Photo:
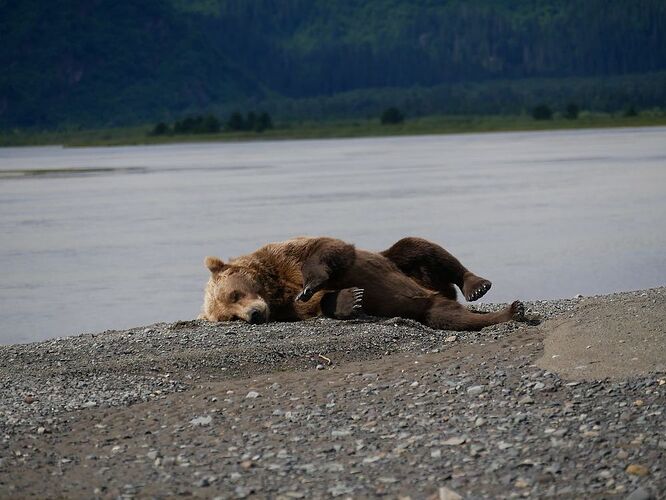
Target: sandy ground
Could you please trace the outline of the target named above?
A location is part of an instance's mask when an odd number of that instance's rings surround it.
[[[211,498],[399,498],[666,498],[666,411],[666,287],[597,297],[530,303],[530,309],[544,318],[541,325],[505,324],[474,333],[440,332],[400,319],[341,322],[328,320],[266,325],[214,324],[192,321],[52,340],[43,343],[0,347],[0,498],[167,498],[178,495]]]
[[[620,378],[653,372],[666,372],[666,306],[658,297],[649,298],[647,291],[633,296],[610,297],[606,300],[582,299],[572,318],[550,320],[544,327],[544,354],[538,361],[539,366],[570,379],[583,379]]]

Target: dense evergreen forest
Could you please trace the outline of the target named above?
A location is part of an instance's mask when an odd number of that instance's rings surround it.
[[[573,100],[583,109],[614,111],[630,106],[666,107],[666,3],[662,0],[142,0],[0,0],[0,127],[108,126],[176,119],[190,113],[225,112],[267,109],[277,118],[327,119],[332,117],[377,115],[387,105],[400,105],[408,115],[440,113],[519,113],[541,101],[560,107]]]

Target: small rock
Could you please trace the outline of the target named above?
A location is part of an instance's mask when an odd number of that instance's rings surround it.
[[[623,460],[628,458],[629,457],[629,453],[625,450],[621,449],[622,450],[618,451],[617,455],[616,455],[618,459]]]
[[[626,500],[651,500],[655,497],[646,489],[642,487],[639,487],[626,497]]]
[[[514,485],[517,488],[521,488],[521,489],[529,487],[529,483],[524,479],[519,477],[515,480]]]
[[[190,419],[190,424],[196,426],[205,426],[209,425],[212,421],[212,416],[208,415],[209,416],[203,416],[197,417],[191,420]]]
[[[319,365],[316,365],[316,369],[319,370],[324,370],[325,366],[321,364],[317,364]]]
[[[479,427],[485,424],[486,423],[486,419],[482,417],[478,417],[475,421],[474,425],[477,427]]]
[[[35,402],[35,398],[33,396],[29,395],[24,397],[24,403],[29,404],[31,404]]]
[[[246,396],[246,399],[255,399],[261,395],[258,392],[254,391],[249,391]]]
[[[533,398],[529,396],[525,396],[518,401],[519,404],[534,404],[534,402],[535,402]]]
[[[210,483],[208,479],[206,478],[202,478],[194,484],[195,487],[199,487],[202,488],[210,486]]]
[[[446,440],[441,442],[442,445],[452,446],[456,446],[464,444],[466,442],[466,438],[462,436],[456,436],[458,437],[453,437],[449,438]]]
[[[97,403],[94,401],[87,401],[81,405],[81,407],[86,408],[91,408],[97,406]]]
[[[147,458],[154,461],[155,460],[160,456],[159,452],[154,450],[151,450],[146,454]]]
[[[631,464],[627,466],[626,471],[629,474],[643,477],[648,475],[650,470],[646,467],[642,465],[638,464]]]
[[[445,342],[455,342],[457,340],[457,336],[456,335],[452,335],[445,338]]]
[[[240,463],[241,468],[245,470],[248,470],[253,467],[253,462],[250,460],[245,460]]]
[[[46,433],[46,429],[43,427],[38,427],[37,432],[37,434],[41,435],[45,433]]]
[[[252,492],[253,491],[249,488],[241,486],[237,486],[234,491],[236,498],[242,499],[248,497]]]
[[[482,385],[475,385],[467,388],[466,392],[470,395],[476,395],[480,394],[485,391],[484,390],[484,386]]]
[[[456,492],[446,487],[439,487],[439,488],[436,494],[432,495],[429,499],[436,500],[462,500],[462,496]]]
[[[344,484],[339,483],[334,486],[327,489],[328,493],[335,497],[351,493],[353,490],[349,487]]]

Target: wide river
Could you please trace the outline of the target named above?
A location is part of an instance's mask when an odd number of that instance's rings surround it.
[[[299,235],[331,235],[357,243],[358,247],[381,250],[405,235],[418,235],[441,243],[469,267],[494,282],[486,301],[557,298],[666,285],[666,127],[653,128],[519,133],[502,133],[369,139],[189,144],[136,147],[84,148],[37,147],[0,149],[0,343],[30,342],[58,336],[192,318],[198,314],[208,273],[202,262],[205,255],[230,257],[249,252],[263,244]]]

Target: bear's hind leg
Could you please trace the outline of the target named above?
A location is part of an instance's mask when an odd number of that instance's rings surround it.
[[[402,272],[411,277],[427,288],[441,292],[446,297],[450,299],[456,299],[455,289],[450,284],[456,284],[461,290],[466,300],[471,301],[479,299],[491,288],[492,284],[489,280],[480,277],[471,272],[456,258],[442,247],[425,239],[414,237],[407,237],[400,240],[381,254],[393,262]]]
[[[501,311],[495,312],[480,313],[471,311],[455,301],[442,298],[435,301],[426,315],[424,323],[432,328],[444,330],[467,331],[477,331],[485,327],[513,320],[518,321],[525,321],[525,311],[524,306],[521,301],[516,301]]]

